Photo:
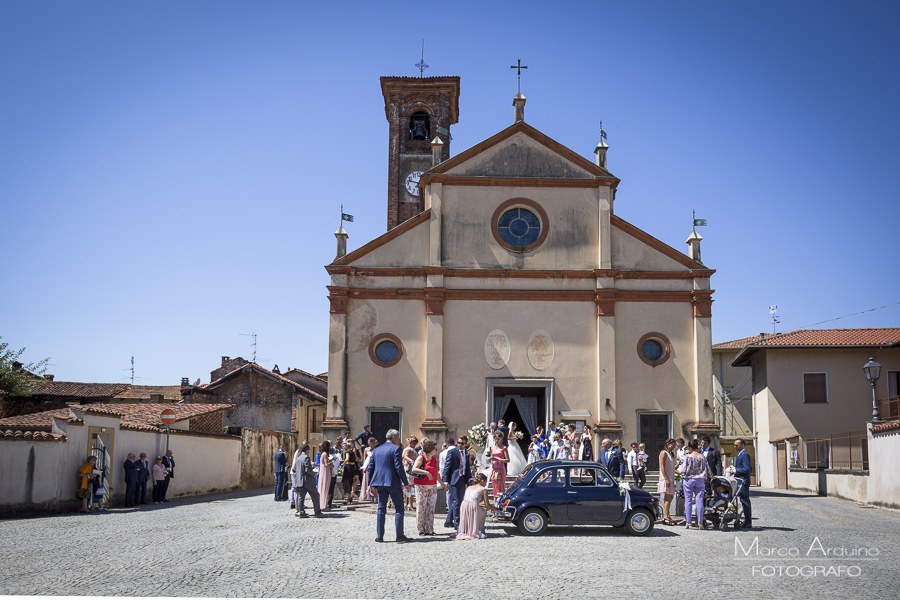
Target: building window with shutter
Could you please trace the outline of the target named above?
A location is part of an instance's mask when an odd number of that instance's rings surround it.
[[[804,403],[827,403],[827,378],[826,373],[803,373],[803,385]]]

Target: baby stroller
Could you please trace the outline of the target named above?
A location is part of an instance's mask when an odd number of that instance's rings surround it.
[[[730,523],[741,523],[742,506],[739,500],[738,495],[744,482],[740,479],[728,476],[716,476],[710,480],[710,493],[704,498],[704,520],[707,528],[716,528],[726,532]]]

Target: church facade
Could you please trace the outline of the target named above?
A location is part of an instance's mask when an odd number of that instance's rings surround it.
[[[614,214],[615,192],[619,180],[606,169],[606,145],[601,138],[591,162],[524,122],[525,97],[516,96],[514,124],[454,157],[449,157],[449,124],[457,121],[458,78],[396,78],[381,78],[390,127],[388,232],[328,265],[330,312],[328,396],[325,437],[371,425],[379,440],[390,426],[403,434],[438,438],[465,434],[473,425],[502,418],[515,421],[526,436],[549,421],[591,426],[597,436],[646,443],[653,459],[665,438],[717,432],[713,414],[710,269],[700,263],[698,234],[689,237],[691,256],[680,253]]]

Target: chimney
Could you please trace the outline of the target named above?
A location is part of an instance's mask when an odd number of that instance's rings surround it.
[[[442,151],[443,143],[437,135],[431,142],[432,150],[432,166],[438,166],[442,161]]]
[[[189,380],[190,379],[186,377],[182,377],[181,380],[181,388],[184,388],[189,386],[190,385]]]
[[[229,361],[230,359],[230,357],[226,356],[222,356],[222,365],[220,365],[224,367]]]
[[[54,375],[52,374],[44,374],[43,376],[45,380],[50,381],[54,381]]]
[[[702,264],[701,255],[701,248],[700,243],[703,239],[694,229],[686,242],[689,246],[689,251],[688,253],[691,259]]]
[[[272,370],[274,373],[279,374],[281,373],[277,364],[275,364],[273,369]]]
[[[341,258],[347,254],[347,240],[349,236],[346,231],[341,224],[338,229],[334,234],[336,238],[337,242],[337,251],[335,259],[336,260]]]
[[[15,361],[12,363],[13,371],[21,370],[24,364],[18,361]]]
[[[515,122],[517,123],[524,120],[524,108],[526,101],[526,97],[519,92],[514,98],[513,105],[515,108]]]

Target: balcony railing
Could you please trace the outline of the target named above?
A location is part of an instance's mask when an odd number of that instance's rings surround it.
[[[866,431],[836,434],[820,438],[807,438],[802,440],[801,446],[800,467],[814,469],[834,469],[856,471],[869,469],[867,435]]]
[[[896,396],[892,397],[884,398],[877,401],[879,415],[882,420],[896,420],[900,419],[900,396]]]

